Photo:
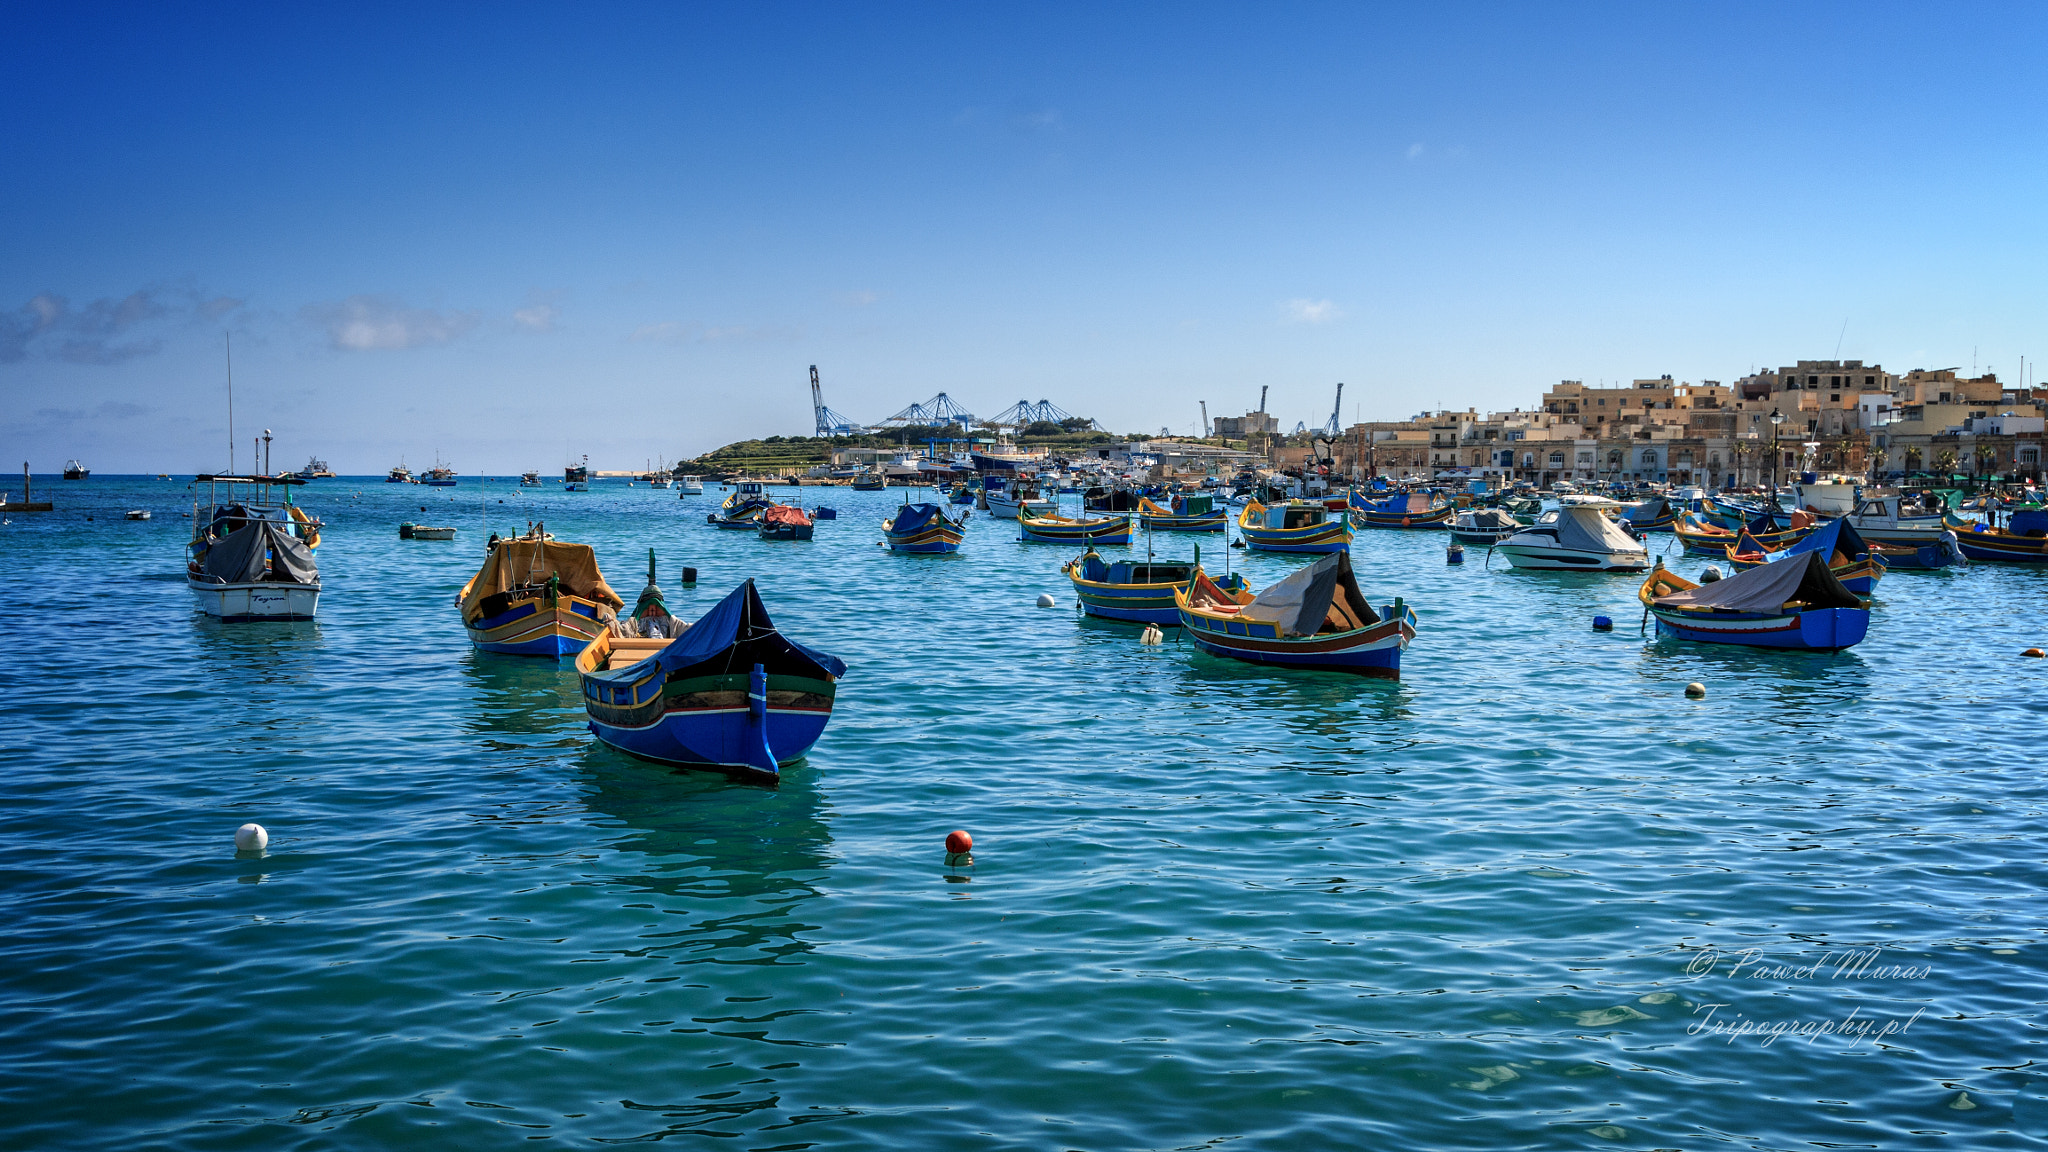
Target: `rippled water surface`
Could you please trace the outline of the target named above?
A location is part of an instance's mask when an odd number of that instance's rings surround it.
[[[2048,1136],[2043,1040],[2043,664],[2016,654],[2048,639],[2048,573],[1993,566],[1887,578],[1867,643],[1836,657],[1706,648],[1640,637],[1632,578],[1445,566],[1441,534],[1367,533],[1353,553],[1370,594],[1406,597],[1421,619],[1399,683],[1255,669],[1074,615],[1058,547],[1015,544],[1013,524],[976,517],[958,557],[896,557],[875,545],[892,494],[824,493],[842,514],[806,546],[706,527],[715,500],[602,482],[591,494],[321,480],[301,500],[328,521],[318,623],[221,626],[195,614],[181,575],[183,482],[99,478],[47,487],[63,511],[0,525],[7,629],[0,854],[0,1129],[5,1147],[477,1148],[540,1140],[739,1148],[2025,1148]],[[485,514],[496,529],[540,517],[561,537],[590,543],[629,601],[655,548],[672,608],[693,617],[750,574],[783,628],[851,666],[825,739],[774,791],[638,764],[588,737],[570,664],[474,653],[452,601],[479,561]],[[405,518],[461,526],[455,544],[396,540]],[[230,833],[251,819],[271,830],[267,855],[237,857]],[[971,829],[977,865],[948,874],[942,837]],[[1261,586],[1292,562],[1230,555]],[[1159,538],[1160,554],[1185,557],[1195,537]],[[1760,1037],[1743,1026],[1835,1031]]]

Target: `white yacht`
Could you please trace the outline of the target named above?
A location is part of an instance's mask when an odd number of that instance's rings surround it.
[[[1515,567],[1536,570],[1642,571],[1650,566],[1644,545],[1615,524],[1599,507],[1573,503],[1542,514],[1535,523],[1507,537],[1493,547]]]

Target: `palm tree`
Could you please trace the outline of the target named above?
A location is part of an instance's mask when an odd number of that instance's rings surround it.
[[[1913,472],[1921,470],[1923,462],[1923,454],[1921,448],[1917,446],[1909,446],[1905,452],[1905,467],[1908,472]]]
[[[1958,458],[1955,449],[1944,449],[1936,454],[1934,467],[1936,471],[1945,477],[1953,474]]]
[[[1974,455],[1976,463],[1976,472],[1980,475],[1987,473],[1996,466],[1998,458],[1998,450],[1991,444],[1980,444],[1975,447]]]

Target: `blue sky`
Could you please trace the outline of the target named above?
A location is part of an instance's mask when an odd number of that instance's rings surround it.
[[[872,421],[942,390],[981,414],[1039,397],[1122,430],[1191,429],[1199,415],[1243,412],[1266,384],[1283,422],[1326,420],[1336,382],[1346,381],[1344,418],[1397,418],[1429,406],[1525,406],[1556,379],[1733,378],[1758,365],[1840,354],[1903,368],[1989,365],[2010,378],[2044,341],[2044,7],[1903,5],[928,5],[726,6],[12,7],[0,54],[8,143],[0,152],[0,440],[44,469],[77,455],[101,471],[192,471],[225,465],[222,332],[234,334],[238,432],[274,428],[280,465],[317,454],[356,474],[443,457],[464,473],[558,467],[571,455],[622,468],[747,436],[809,432],[808,365],[818,364],[833,408]]]

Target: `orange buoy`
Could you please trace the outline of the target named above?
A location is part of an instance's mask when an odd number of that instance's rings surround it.
[[[963,830],[957,830],[948,834],[945,841],[946,850],[950,854],[963,854],[971,851],[973,843],[971,835]]]
[[[2030,648],[2022,651],[2021,656],[2026,657],[2040,658],[2048,655],[2042,648]]]

